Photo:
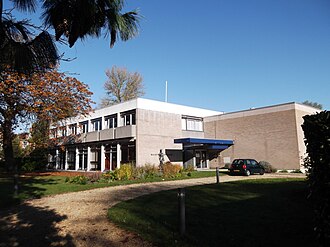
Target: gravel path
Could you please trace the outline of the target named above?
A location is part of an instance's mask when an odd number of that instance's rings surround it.
[[[215,177],[204,178],[130,185],[110,187],[85,191],[51,196],[27,201],[19,206],[0,212],[0,246],[107,246],[152,246],[151,244],[143,240],[137,235],[126,231],[119,228],[112,223],[108,221],[106,215],[108,208],[119,202],[147,194],[159,191],[191,186],[198,185],[215,183]],[[224,176],[220,177],[220,182],[224,182],[237,180],[262,178],[297,177],[305,177],[301,174],[266,174],[262,176],[257,175],[248,177],[238,176]]]

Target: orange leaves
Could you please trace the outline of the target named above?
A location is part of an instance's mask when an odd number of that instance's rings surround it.
[[[0,77],[0,110],[6,110],[10,109],[15,111],[18,115],[24,112],[25,115],[37,116],[41,119],[56,121],[60,120],[64,118],[74,116],[80,114],[85,114],[91,110],[91,98],[92,92],[90,92],[87,85],[72,77],[68,77],[63,73],[54,70],[54,71],[42,73],[38,72],[28,76],[14,72],[2,71]]]

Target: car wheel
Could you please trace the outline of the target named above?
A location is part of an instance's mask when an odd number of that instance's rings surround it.
[[[265,172],[263,168],[262,170],[261,168],[260,175],[264,175],[264,171]]]
[[[245,173],[246,176],[250,176],[251,174],[250,170],[246,170]]]

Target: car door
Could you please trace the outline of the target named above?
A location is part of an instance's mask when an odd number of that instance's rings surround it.
[[[256,160],[250,160],[251,166],[251,173],[260,173],[260,171],[258,163]]]
[[[251,175],[253,172],[253,168],[251,164],[251,161],[249,160],[245,160],[246,166],[247,168],[246,169],[250,171]]]

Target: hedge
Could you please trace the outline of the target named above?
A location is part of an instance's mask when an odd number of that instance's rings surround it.
[[[305,166],[308,170],[308,179],[310,190],[309,198],[313,205],[315,213],[315,225],[314,229],[320,246],[330,246],[330,111],[323,111],[313,115],[304,116],[304,122],[302,126],[305,136],[305,142],[308,156],[305,160]]]

